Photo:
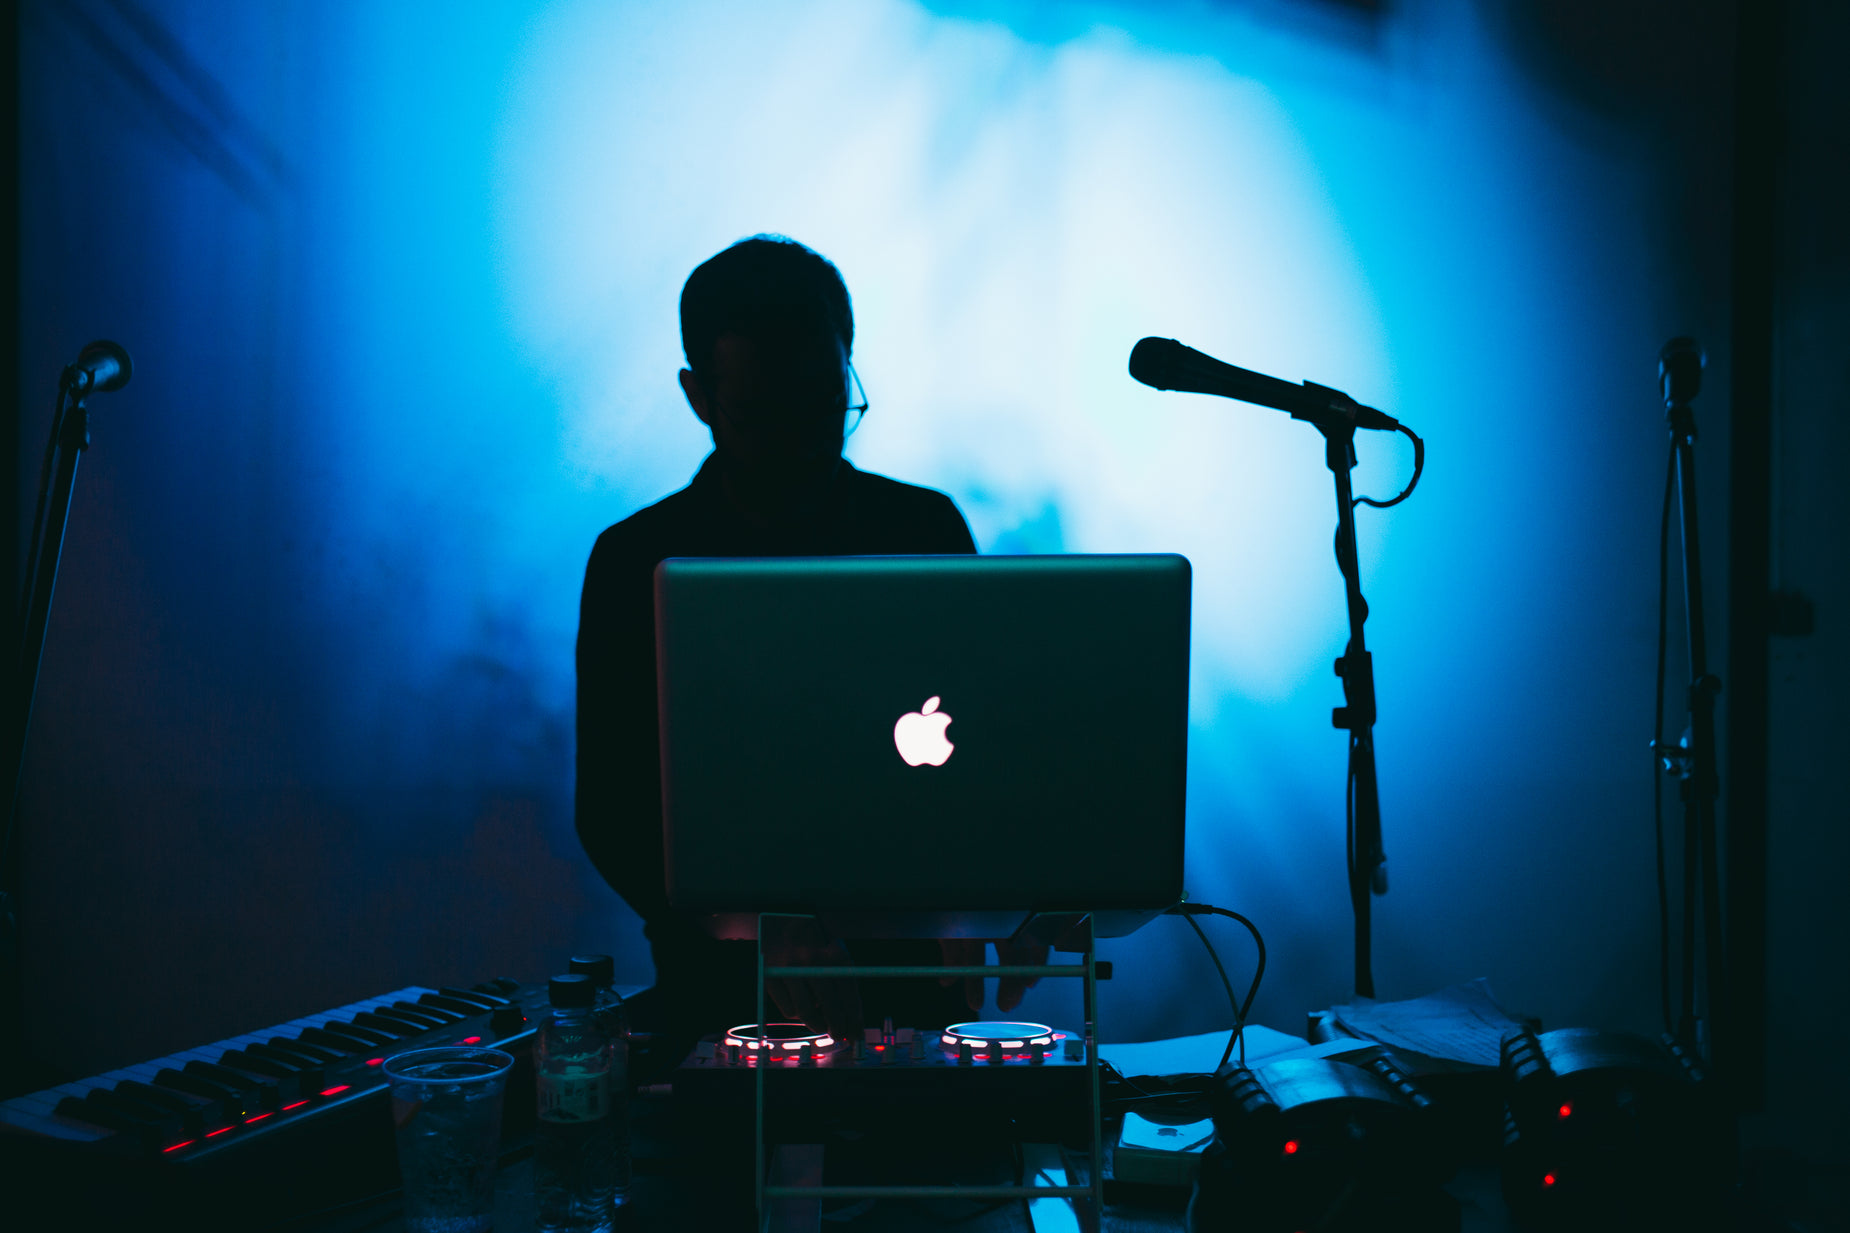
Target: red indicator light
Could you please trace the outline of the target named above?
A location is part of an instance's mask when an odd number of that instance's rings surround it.
[[[885,1045],[881,1044],[877,1044],[871,1047],[876,1051],[884,1051]]]
[[[1556,1175],[1551,1172],[1544,1174],[1543,1181],[1544,1186],[1553,1186],[1557,1180]]]
[[[245,1119],[245,1124],[250,1124],[271,1116],[269,1112],[264,1112]]]
[[[205,1137],[209,1138],[228,1133],[233,1127],[227,1126],[208,1133]]]
[[[336,1095],[351,1089],[351,1085],[339,1085],[323,1090],[319,1094],[324,1097]]]
[[[1300,1148],[1299,1142],[1295,1140],[1287,1140],[1284,1145],[1283,1149],[1285,1154],[1289,1155],[1296,1154]]]
[[[370,1067],[381,1066],[384,1060],[383,1058],[373,1058],[367,1060],[365,1064]]]
[[[166,1153],[170,1153],[191,1145],[195,1140],[188,1140],[167,1147],[162,1150]]]
[[[1558,1113],[1559,1118],[1564,1119],[1568,1118],[1572,1113],[1572,1106],[1571,1102],[1564,1102],[1559,1106]]]
[[[282,1111],[289,1111],[309,1104],[308,1100],[304,1099],[287,1105],[282,1106]]]
[[[463,1039],[462,1043],[470,1045],[474,1045],[480,1043],[483,1037],[478,1036],[471,1036]]]

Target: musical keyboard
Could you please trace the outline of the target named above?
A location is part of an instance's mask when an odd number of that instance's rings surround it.
[[[499,979],[467,988],[413,986],[253,1032],[0,1102],[0,1130],[80,1143],[109,1143],[114,1148],[172,1160],[203,1160],[292,1126],[330,1118],[333,1111],[378,1098],[387,1086],[380,1069],[390,1055],[411,1049],[453,1044],[524,1048],[546,1006],[546,987]]]

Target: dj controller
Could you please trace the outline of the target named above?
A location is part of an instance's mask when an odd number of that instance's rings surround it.
[[[1033,1140],[1084,1139],[1090,1106],[1083,1038],[1039,1024],[1015,1022],[969,1022],[930,1031],[896,1026],[890,1022],[843,1041],[800,1024],[743,1025],[702,1039],[673,1073],[673,1099],[683,1123],[703,1120],[711,1132],[726,1124],[747,1129],[761,1080],[767,1129],[774,1137],[802,1141],[820,1126],[863,1122],[867,1128],[904,1121],[920,1127],[942,1119],[964,1130],[980,1125],[1012,1125],[1019,1135]]]

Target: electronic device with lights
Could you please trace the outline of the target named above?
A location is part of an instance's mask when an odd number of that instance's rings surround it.
[[[1370,1233],[1391,1228],[1436,1233],[1460,1228],[1459,1206],[1441,1188],[1453,1170],[1435,1123],[1431,1102],[1383,1050],[1364,1060],[1288,1059],[1249,1068],[1229,1067],[1216,1076],[1210,1095],[1216,1137],[1203,1154],[1189,1217],[1190,1233],[1285,1233],[1312,1228],[1338,1233]]]
[[[1046,1138],[1082,1137],[1086,1131],[1087,1094],[1084,1043],[1081,1034],[1025,1022],[974,1021],[927,1031],[888,1023],[881,1028],[868,1028],[861,1037],[843,1041],[798,1023],[743,1025],[702,1039],[676,1072],[673,1083],[677,1105],[692,1113],[749,1109],[754,1099],[754,1071],[765,1068],[773,1114],[782,1124],[820,1112],[835,1117],[866,1111],[884,1120],[938,1110],[974,1118],[987,1108],[1034,1123],[1031,1132]]]
[[[1191,567],[1178,555],[666,559],[655,574],[667,892],[675,907],[702,914],[720,936],[752,938],[762,911],[816,915],[830,936],[1011,938],[1035,914],[1084,910],[1096,937],[1126,934],[1182,898]]]
[[[1506,1106],[1502,1163],[1504,1196],[1513,1217],[1527,1230],[1710,1229],[1720,1227],[1728,1212],[1729,1138],[1700,1065],[1670,1037],[1660,1044],[1629,1033],[1565,1029],[1538,1034],[1524,1030],[1502,1042],[1502,1069]]]

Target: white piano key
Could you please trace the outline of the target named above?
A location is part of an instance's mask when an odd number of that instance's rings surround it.
[[[80,1124],[69,1120],[14,1107],[12,1101],[0,1105],[0,1122],[24,1131],[42,1136],[80,1142],[94,1142],[111,1137],[112,1133],[103,1128]]]
[[[44,1092],[13,1098],[0,1107],[16,1107],[25,1112],[43,1116],[51,1116],[55,1111],[55,1107],[61,1097]]]

